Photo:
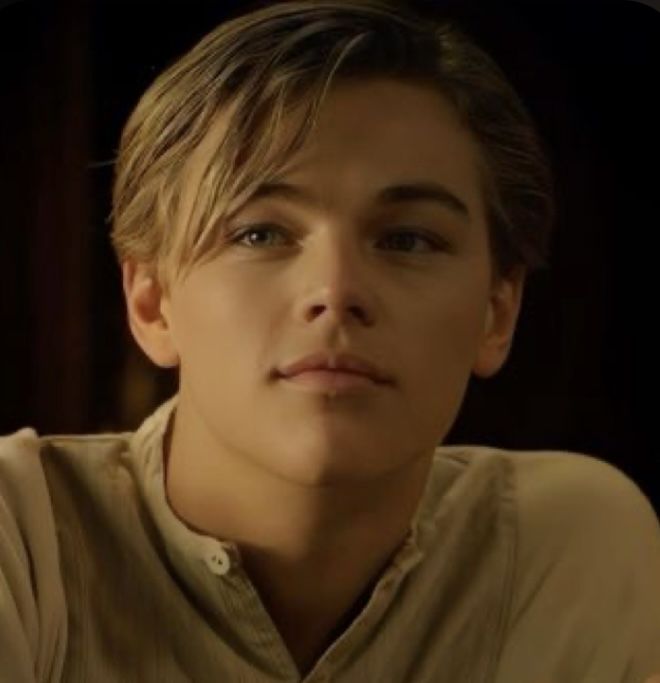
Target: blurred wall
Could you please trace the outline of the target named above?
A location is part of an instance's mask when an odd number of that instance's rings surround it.
[[[0,397],[0,433],[30,423],[49,430],[76,431],[86,426],[88,407],[92,399],[89,380],[91,359],[89,308],[90,242],[89,237],[90,195],[86,164],[90,152],[89,39],[89,22],[85,6],[72,2],[66,12],[45,3],[16,2],[0,10],[0,170],[2,207],[0,211],[0,317],[2,324],[0,350],[4,368]]]

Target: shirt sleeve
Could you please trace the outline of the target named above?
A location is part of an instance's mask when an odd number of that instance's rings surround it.
[[[516,466],[517,512],[517,544],[514,585],[495,683],[644,683],[653,673],[660,673],[660,524],[652,506],[638,486],[622,472],[606,462],[582,454],[546,453],[518,453]]]
[[[60,680],[63,667],[67,633],[66,609],[52,508],[44,474],[40,463],[38,437],[32,429],[25,429],[0,439],[0,680],[15,683],[54,683]]]

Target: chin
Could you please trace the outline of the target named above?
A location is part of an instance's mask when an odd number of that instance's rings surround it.
[[[276,475],[296,484],[312,487],[323,487],[372,481],[400,468],[405,463],[384,461],[382,449],[374,448],[372,444],[363,448],[337,448],[332,451],[321,448],[309,448],[296,450],[294,456],[290,450],[286,456],[286,462],[279,461],[276,468],[271,460],[267,467]],[[381,457],[373,457],[373,453],[378,453]]]

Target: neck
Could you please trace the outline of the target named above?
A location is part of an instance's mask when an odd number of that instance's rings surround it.
[[[184,414],[178,408],[173,427],[165,438],[166,492],[172,510],[191,528],[220,539],[235,541],[239,546],[245,569],[260,595],[267,610],[293,653],[298,648],[298,662],[306,661],[356,606],[368,599],[367,587],[373,585],[405,538],[424,489],[432,459],[433,451],[408,464],[404,470],[393,471],[368,480],[342,482],[321,486],[308,486],[276,476],[243,457],[231,455],[198,430],[187,434]]]

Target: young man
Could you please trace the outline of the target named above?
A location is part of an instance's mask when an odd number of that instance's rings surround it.
[[[159,77],[142,98],[124,129],[117,161],[112,239],[122,267],[129,323],[136,341],[155,365],[179,368],[180,390],[134,433],[40,437],[29,427],[0,440],[0,669],[3,681],[183,682],[274,681],[561,683],[641,683],[660,668],[660,525],[648,501],[632,481],[605,462],[580,454],[440,446],[459,410],[470,375],[489,377],[501,368],[510,350],[527,272],[543,262],[552,215],[551,177],[526,110],[493,63],[459,32],[382,2],[338,1],[279,3],[225,23]]]

